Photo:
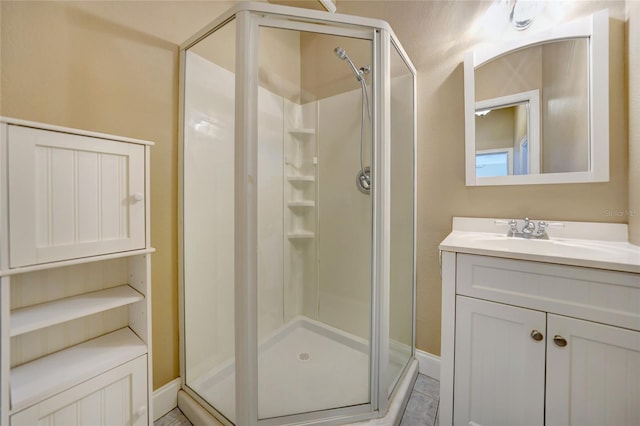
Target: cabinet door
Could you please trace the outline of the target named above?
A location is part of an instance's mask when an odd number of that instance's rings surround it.
[[[542,425],[544,420],[545,331],[546,319],[545,313],[461,296],[457,296],[456,307],[455,369],[454,390],[454,425],[511,425]],[[531,337],[533,331],[539,332],[539,341]]]
[[[10,266],[16,267],[145,248],[145,173],[144,146],[135,144],[11,125],[8,128],[8,159],[10,234]]]
[[[109,371],[11,416],[10,421],[11,426],[25,426],[46,425],[50,426],[125,425],[140,426],[148,424],[147,396],[147,367],[145,355]]]
[[[593,426],[609,425],[624,426],[640,426],[640,332],[549,314],[548,324],[547,359],[546,426],[560,425]],[[556,342],[554,336],[559,336]]]

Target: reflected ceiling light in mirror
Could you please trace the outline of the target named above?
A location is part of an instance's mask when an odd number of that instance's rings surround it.
[[[489,109],[484,109],[482,110],[477,110],[475,113],[475,115],[479,117],[483,117],[490,113],[493,110]]]

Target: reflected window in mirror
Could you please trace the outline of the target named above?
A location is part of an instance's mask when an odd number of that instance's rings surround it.
[[[481,177],[500,176],[507,176],[513,174],[513,148],[502,148],[500,149],[478,150],[476,153],[476,175]]]

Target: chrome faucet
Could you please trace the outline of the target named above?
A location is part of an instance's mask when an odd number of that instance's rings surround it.
[[[546,231],[548,224],[543,221],[539,221],[537,227],[537,231],[535,223],[528,218],[525,218],[523,226],[521,231],[518,231],[517,221],[512,219],[508,221],[509,229],[507,236],[510,237],[517,237],[531,239],[549,239]]]

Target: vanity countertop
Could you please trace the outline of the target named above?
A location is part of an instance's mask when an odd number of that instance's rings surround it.
[[[627,239],[627,225],[621,224],[576,222],[551,222],[553,226],[548,229],[549,240],[526,239],[506,236],[508,227],[506,219],[466,218],[454,217],[453,222],[453,230],[439,246],[440,250],[507,258],[571,265],[636,273],[640,273],[640,247],[629,243]]]

